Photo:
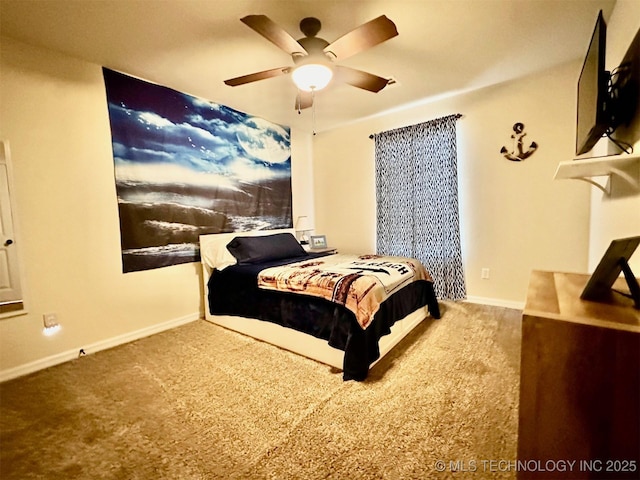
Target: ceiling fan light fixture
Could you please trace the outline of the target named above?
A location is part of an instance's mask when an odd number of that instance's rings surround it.
[[[292,79],[298,89],[309,92],[321,90],[327,86],[333,77],[333,72],[331,68],[324,64],[312,63],[308,63],[295,68],[292,73]]]

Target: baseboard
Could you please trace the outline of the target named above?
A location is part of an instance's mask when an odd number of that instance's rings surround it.
[[[508,300],[497,299],[482,297],[473,296],[469,296],[466,300],[467,302],[486,305],[495,306],[513,309],[519,310],[523,310],[525,304],[524,302],[506,301]]]
[[[82,345],[77,348],[63,352],[31,362],[12,368],[0,371],[0,383],[78,358],[79,353],[81,349],[87,354],[91,354],[149,336],[197,320],[203,316],[199,313],[195,313],[183,317],[171,320],[145,328],[106,339],[86,345]]]

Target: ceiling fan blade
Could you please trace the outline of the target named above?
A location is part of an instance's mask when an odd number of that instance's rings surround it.
[[[249,15],[241,18],[241,21],[258,33],[287,53],[291,55],[307,55],[306,50],[288,33],[280,26],[264,15]]]
[[[311,92],[302,91],[298,91],[298,93],[296,97],[295,110],[299,111],[303,109],[310,108],[313,104],[313,96]]]
[[[347,33],[323,49],[325,53],[334,55],[336,59],[342,60],[374,46],[398,35],[396,26],[386,15],[382,15],[362,25]]]
[[[348,67],[335,65],[334,68],[334,75],[338,81],[349,84],[356,87],[376,93],[378,92],[388,85],[389,80],[385,78],[369,73]]]
[[[231,86],[237,86],[261,80],[270,78],[289,73],[291,71],[291,67],[281,67],[273,69],[267,70],[229,79],[224,81],[225,84]]]

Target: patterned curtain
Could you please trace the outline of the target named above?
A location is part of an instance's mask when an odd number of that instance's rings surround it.
[[[420,124],[384,132],[374,135],[375,147],[377,205],[377,253],[385,255],[397,255],[417,258],[422,262],[433,277],[436,294],[441,299],[460,300],[466,298],[466,292],[460,242],[458,198],[456,135],[456,122],[460,115],[451,115]]]

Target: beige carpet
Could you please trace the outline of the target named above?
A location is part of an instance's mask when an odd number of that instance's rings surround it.
[[[483,467],[482,460],[515,460],[516,450],[520,333],[520,311],[462,303],[443,303],[443,319],[425,321],[373,370],[365,383],[343,382],[340,373],[318,363],[218,327],[203,320],[21,378],[0,384],[0,479],[352,479],[515,478],[514,472],[499,472]],[[453,466],[468,467],[477,461],[474,475],[451,472]]]

